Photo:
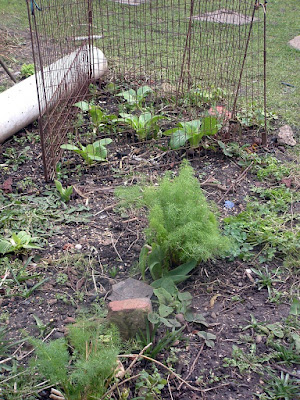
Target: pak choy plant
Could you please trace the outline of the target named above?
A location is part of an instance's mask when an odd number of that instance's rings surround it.
[[[112,123],[117,119],[117,116],[113,114],[107,114],[99,105],[95,105],[84,101],[80,101],[74,105],[84,112],[88,112],[89,116],[90,116],[93,127],[93,129],[95,133],[102,127]]]
[[[170,147],[173,149],[177,149],[184,146],[188,141],[192,149],[200,146],[201,141],[204,136],[211,136],[216,134],[219,130],[219,126],[217,118],[212,116],[207,116],[201,119],[183,122],[179,122],[176,127],[163,132],[164,135],[171,136],[170,143]]]
[[[142,86],[136,90],[132,89],[132,88],[126,91],[124,91],[116,95],[116,96],[123,97],[127,103],[130,108],[142,110],[142,107],[146,99],[149,95],[153,93],[153,90],[148,86]]]
[[[157,137],[158,133],[160,130],[160,126],[158,125],[158,121],[164,119],[165,117],[161,115],[154,115],[150,112],[145,112],[139,115],[137,115],[122,113],[120,114],[121,118],[118,118],[117,121],[118,123],[123,125],[128,126],[133,129],[139,140],[143,140],[147,139],[151,137]]]
[[[140,264],[143,275],[148,267],[153,279],[156,280],[167,275],[169,271],[185,263],[195,262],[193,267],[202,261],[222,255],[229,249],[229,239],[221,235],[216,217],[204,195],[198,180],[194,175],[193,168],[186,162],[182,163],[178,176],[172,179],[171,173],[167,173],[159,182],[157,186],[136,186],[125,188],[120,188],[115,192],[123,201],[124,205],[133,205],[147,208],[148,226],[145,231],[146,239],[146,244],[142,250],[140,260]],[[178,275],[185,275],[191,271],[187,269]],[[155,258],[152,253],[156,253]]]
[[[33,339],[29,339],[36,351],[36,358],[32,360],[31,364],[32,368],[37,368],[39,372],[50,382],[50,385],[59,385],[59,390],[62,390],[65,400],[81,400],[79,399],[91,400],[100,398],[106,392],[110,382],[114,380],[114,375],[117,365],[117,357],[119,349],[119,334],[115,327],[110,327],[99,321],[85,319],[75,324],[68,327],[68,333],[66,338],[59,339],[46,343],[41,340]]]
[[[103,162],[107,160],[107,150],[106,146],[112,142],[112,139],[108,138],[104,138],[86,146],[83,146],[80,142],[78,147],[72,144],[65,144],[61,145],[61,148],[67,150],[72,151],[77,154],[81,156],[88,165],[91,165],[96,162]]]
[[[21,231],[17,232],[19,233],[12,233],[11,238],[0,238],[0,254],[4,255],[10,253],[20,253],[32,249],[40,249],[41,247],[35,243],[39,242],[39,237],[32,237],[29,232]]]

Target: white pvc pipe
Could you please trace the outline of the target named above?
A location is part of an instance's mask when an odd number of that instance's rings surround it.
[[[9,137],[28,125],[37,119],[39,115],[39,108],[36,84],[36,78],[41,84],[41,74],[40,71],[37,75],[33,75],[10,88],[0,94],[0,144]],[[55,103],[59,93],[68,94],[80,84],[79,80],[84,73],[87,77],[90,72],[89,55],[89,47],[86,46],[60,59],[54,63],[44,68],[44,79],[45,91],[43,97],[40,93],[41,107],[42,114],[46,106],[51,108]],[[92,79],[98,79],[107,71],[107,61],[102,51],[95,47],[91,48],[93,74],[92,72]]]

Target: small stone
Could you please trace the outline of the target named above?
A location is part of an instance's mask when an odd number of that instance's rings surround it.
[[[289,41],[290,46],[291,46],[296,49],[299,50],[300,50],[300,35],[295,37]]]
[[[282,152],[283,153],[285,153],[285,147],[283,146],[278,146],[278,148],[277,146],[278,150]]]
[[[107,317],[110,322],[115,324],[119,328],[121,336],[125,339],[134,338],[139,331],[146,331],[148,313],[152,312],[152,306],[151,302],[149,298],[136,298],[132,299],[128,299],[119,301],[113,301],[108,304],[108,315]]]
[[[75,245],[75,249],[80,251],[82,249],[82,245],[78,243],[78,244]]]
[[[296,145],[296,141],[294,138],[294,136],[292,128],[288,125],[285,125],[281,127],[278,134],[278,144],[282,144],[287,145],[294,146]]]
[[[58,339],[64,337],[64,333],[59,331],[56,331],[52,336],[53,339]]]
[[[212,318],[216,319],[217,317],[217,316],[215,312],[212,312],[211,315]]]
[[[181,313],[175,315],[175,319],[181,324],[183,325],[186,321],[183,314]]]
[[[255,340],[257,344],[261,343],[262,339],[262,336],[261,335],[257,335],[255,339]]]
[[[112,293],[109,297],[109,300],[114,301],[119,301],[128,299],[141,298],[151,298],[153,294],[153,290],[151,286],[141,281],[132,278],[131,277],[112,286]]]
[[[47,301],[49,302],[48,303],[50,306],[56,304],[58,300],[56,299],[51,299]]]
[[[75,318],[69,316],[65,318],[63,322],[66,324],[72,324],[76,322]]]

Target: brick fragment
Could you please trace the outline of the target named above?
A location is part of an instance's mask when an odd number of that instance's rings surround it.
[[[108,315],[107,317],[110,322],[115,324],[119,328],[121,336],[125,339],[134,338],[140,330],[145,332],[147,323],[147,317],[148,313],[152,311],[152,305],[150,299],[146,298],[136,298],[132,299],[129,299],[117,301],[113,301],[108,304]]]

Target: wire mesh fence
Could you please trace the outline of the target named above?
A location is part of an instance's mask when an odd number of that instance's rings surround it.
[[[61,156],[61,145],[67,141],[67,134],[76,132],[78,142],[85,130],[82,125],[90,124],[93,114],[91,106],[73,107],[89,94],[89,84],[95,80],[95,69],[106,69],[105,60],[96,54],[100,48],[109,63],[105,83],[114,85],[120,96],[115,96],[123,107],[120,118],[120,107],[110,105],[121,126],[127,125],[132,128],[133,119],[125,121],[131,110],[134,117],[152,118],[154,111],[168,110],[168,122],[162,122],[166,130],[182,121],[194,121],[208,114],[218,116],[218,122],[240,119],[259,120],[259,124],[265,128],[265,53],[264,49],[265,29],[265,5],[252,0],[42,0],[37,4],[27,0],[36,68],[40,72],[37,79],[40,108],[40,126],[46,179],[54,178],[56,165]],[[107,137],[108,132],[102,129],[103,120],[93,126],[95,138]],[[139,88],[142,94],[140,104],[136,98],[137,107],[126,108]],[[133,140],[115,128],[110,130],[109,135],[119,135],[123,141]],[[151,100],[152,110],[143,110],[143,94]],[[100,107],[104,108],[106,100],[102,94]],[[143,93],[143,88],[149,88],[149,93]],[[98,107],[94,123],[100,112]],[[140,139],[146,139],[141,135],[134,135]],[[160,99],[169,99],[165,103]],[[181,146],[185,142],[179,139]],[[159,117],[154,125],[158,125]],[[80,109],[83,113],[78,116]]]

